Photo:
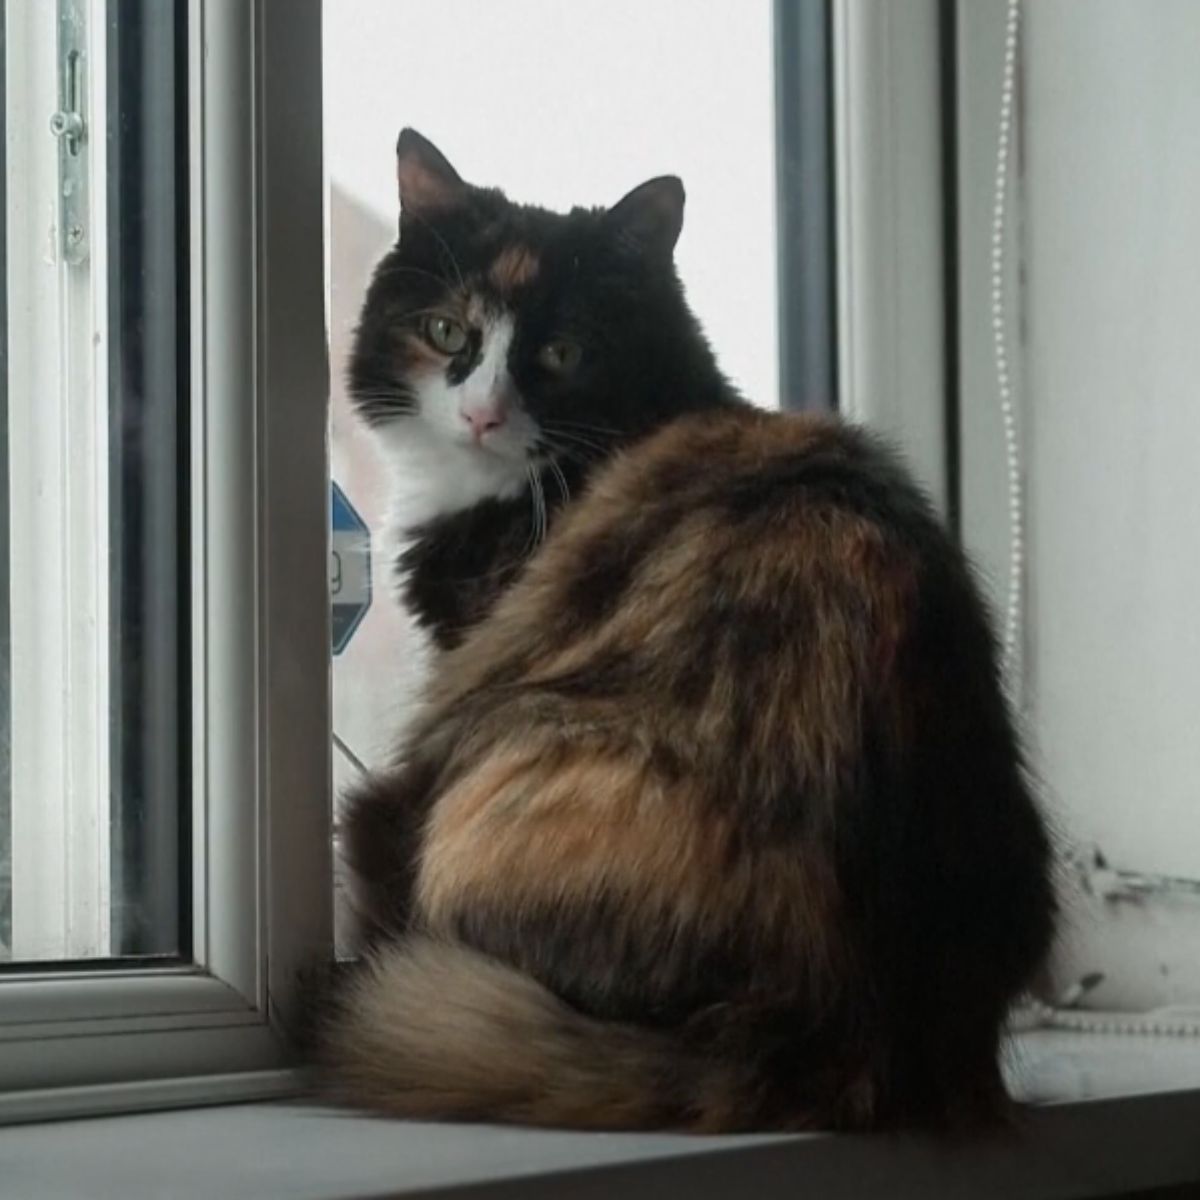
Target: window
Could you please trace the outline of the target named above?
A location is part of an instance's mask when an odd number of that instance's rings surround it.
[[[6,211],[7,438],[7,516],[6,780],[4,946],[14,962],[141,957],[176,959],[188,955],[189,796],[183,753],[188,715],[188,561],[188,354],[186,48],[175,22],[182,6],[122,4],[107,31],[90,29],[86,3],[8,5],[6,178],[34,183],[8,189]]]
[[[0,1112],[37,1110],[44,1087],[59,1086],[56,1111],[102,1103],[77,1089],[121,1081],[126,1104],[176,1078],[284,1065],[299,971],[327,954],[329,902],[304,884],[328,869],[328,611],[325,599],[325,451],[319,102],[297,103],[283,75],[319,66],[319,7],[175,0],[9,0],[4,6],[3,400],[3,787],[0,814]],[[278,1085],[244,1075],[234,1091]],[[307,135],[312,153],[298,158],[289,146]]]
[[[396,741],[400,711],[423,677],[423,641],[391,602],[392,569],[383,537],[390,486],[346,397],[342,371],[370,270],[394,239],[398,214],[393,148],[401,125],[412,125],[435,141],[468,180],[501,187],[514,199],[565,209],[577,204],[610,204],[643,180],[672,171],[683,176],[689,201],[676,259],[691,302],[700,313],[724,368],[751,399],[770,407],[781,402],[780,371],[774,46],[774,15],[770,0],[721,0],[707,5],[704,22],[689,21],[690,0],[567,6],[548,0],[482,6],[469,0],[433,6],[384,0],[325,5],[326,138],[329,191],[332,471],[343,497],[368,529],[374,551],[370,561],[370,609],[349,640],[334,642],[335,791],[342,792],[365,764],[381,764]],[[442,49],[449,29],[455,30],[451,70]],[[342,911],[339,940],[348,945],[348,915]],[[399,46],[404,46],[404,70],[395,69]],[[490,96],[486,120],[478,103]],[[800,96],[787,97],[800,113]]]
[[[1011,373],[1023,522],[1018,697],[1065,841],[1072,922],[1032,1016],[1051,1025],[1197,1031],[1200,869],[1191,804],[1196,764],[1188,686],[1198,666],[1187,606],[1197,580],[1191,471],[1196,260],[1194,140],[1198,14],[1186,0],[1018,5],[1009,0],[712,0],[698,22],[693,0],[567,5],[555,0],[422,4],[393,0],[3,0],[0,330],[0,1119],[250,1096],[285,1088],[299,976],[334,944],[329,797],[385,755],[422,674],[421,643],[392,603],[382,526],[386,484],[348,407],[340,373],[368,270],[395,233],[393,142],[402,123],[433,136],[467,176],[548,206],[609,202],[642,178],[674,169],[690,188],[680,273],[729,373],[760,403],[837,408],[894,436],[969,548],[1004,614],[1013,546],[1007,442],[996,378],[996,316]],[[1190,1051],[1112,1039],[1146,1070],[1111,1076],[1146,1091],[1196,1086]],[[1175,1182],[1189,1167],[1176,1156],[1128,1181]],[[1001,95],[1010,96],[1008,158],[996,184]],[[1050,1043],[1047,1097],[1075,1060]],[[1006,213],[993,259],[997,196]]]

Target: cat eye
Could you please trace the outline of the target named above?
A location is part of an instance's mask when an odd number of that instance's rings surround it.
[[[424,325],[424,334],[428,342],[440,352],[451,356],[459,354],[467,346],[468,338],[466,330],[459,322],[444,316],[434,316],[427,319]]]
[[[555,339],[542,346],[537,355],[537,360],[542,367],[555,374],[568,374],[578,366],[582,352],[578,344],[568,339]]]

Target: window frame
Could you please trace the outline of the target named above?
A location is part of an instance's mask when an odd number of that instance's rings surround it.
[[[951,379],[947,366],[946,273],[945,169],[942,133],[943,87],[940,0],[908,0],[904,5],[828,0],[832,13],[836,275],[839,409],[847,418],[873,426],[898,446],[941,512],[951,511],[952,425],[948,420]]]
[[[834,147],[832,7],[828,0],[774,0],[775,152],[777,235],[779,266],[777,275],[780,406],[786,410],[830,412],[838,409],[838,346],[835,267],[835,190],[832,166]]]
[[[275,1093],[288,1084],[289,1031],[299,1018],[297,975],[332,952],[332,889],[312,887],[313,878],[331,878],[326,417],[328,386],[325,340],[320,87],[295,88],[296,78],[321,78],[320,0],[191,0],[189,53],[192,397],[191,419],[193,963],[181,966],[124,965],[8,969],[0,979],[0,1120],[130,1107]]]
[[[66,41],[86,43],[75,103],[87,121],[104,81],[104,65],[93,49],[99,32],[87,29],[88,0],[56,0],[43,6],[9,5],[5,12],[6,96],[13,129],[6,124],[6,169],[27,185],[7,194],[5,264],[12,340],[5,370],[8,434],[21,453],[8,461],[6,565],[19,586],[8,588],[11,637],[8,709],[11,742],[10,847],[13,958],[96,957],[109,951],[110,882],[107,858],[109,811],[107,721],[96,698],[104,689],[109,666],[107,641],[92,632],[108,627],[106,491],[108,487],[105,423],[108,409],[93,402],[107,369],[106,307],[103,296],[107,246],[87,225],[105,223],[107,157],[85,136],[72,183],[82,183],[86,197],[79,252],[67,257],[63,238],[64,201],[47,231],[45,206],[63,183],[59,140],[49,135],[45,113],[63,102],[61,73],[38,70],[39,63],[56,63]]]

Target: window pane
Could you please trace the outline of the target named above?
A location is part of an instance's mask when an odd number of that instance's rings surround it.
[[[358,773],[352,758],[376,765],[395,741],[421,670],[423,642],[392,598],[392,568],[382,542],[391,480],[348,404],[343,381],[348,345],[372,266],[395,238],[398,210],[393,150],[401,125],[411,125],[432,139],[471,182],[503,188],[510,198],[562,211],[577,205],[610,205],[643,180],[670,172],[684,178],[688,207],[675,259],[686,288],[725,369],[753,401],[772,407],[779,402],[773,7],[769,0],[723,0],[705,4],[701,21],[691,0],[618,0],[598,6],[531,0],[488,5],[469,0],[431,5],[402,0],[325,4],[326,155],[329,173],[330,309],[333,474],[348,501],[370,531],[370,609],[338,651],[334,670],[335,786],[339,793]],[[354,609],[338,599],[366,595],[367,572],[346,580],[357,538],[339,498],[334,521],[335,569],[335,637]]]
[[[3,796],[0,815],[0,944],[15,962],[186,955],[188,682],[187,553],[188,543],[186,3],[157,0],[9,0],[5,7],[4,330],[9,351],[3,369],[5,454],[4,629],[10,662],[4,676]]]
[[[111,709],[113,953],[166,954],[186,951],[181,900],[188,895],[186,839],[187,656],[188,434],[187,208],[185,6],[153,0],[121,0],[108,38],[112,89],[109,123],[110,497],[112,653]]]

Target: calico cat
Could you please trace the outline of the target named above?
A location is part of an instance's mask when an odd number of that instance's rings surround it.
[[[682,300],[671,257],[682,222],[683,189],[677,178],[652,179],[605,213],[578,209],[565,216],[511,203],[498,190],[467,187],[437,149],[410,129],[398,143],[398,178],[402,202],[400,240],[379,265],[367,293],[349,367],[349,385],[359,413],[378,434],[398,481],[404,551],[398,564],[403,600],[443,648],[455,645],[503,591],[569,496],[576,495],[594,463],[683,413],[733,406],[739,399],[715,364],[698,324]]]
[[[555,215],[466,184],[427,142],[407,130],[398,143],[402,235],[369,289],[351,377],[364,414],[417,472],[429,503],[401,565],[408,597],[445,647],[420,716],[390,768],[351,797],[344,835],[362,886],[369,949],[327,1015],[322,1056],[338,1096],[381,1113],[599,1128],[749,1129],[971,1127],[1000,1121],[1009,1109],[997,1057],[1007,1010],[1044,961],[1055,921],[1048,835],[1024,777],[1020,749],[999,681],[995,639],[968,566],[897,459],[866,432],[833,420],[752,409],[719,373],[671,265],[684,199],[677,180],[651,180],[610,209]],[[544,539],[530,488],[563,471]],[[575,443],[555,431],[587,428],[596,435]]]

